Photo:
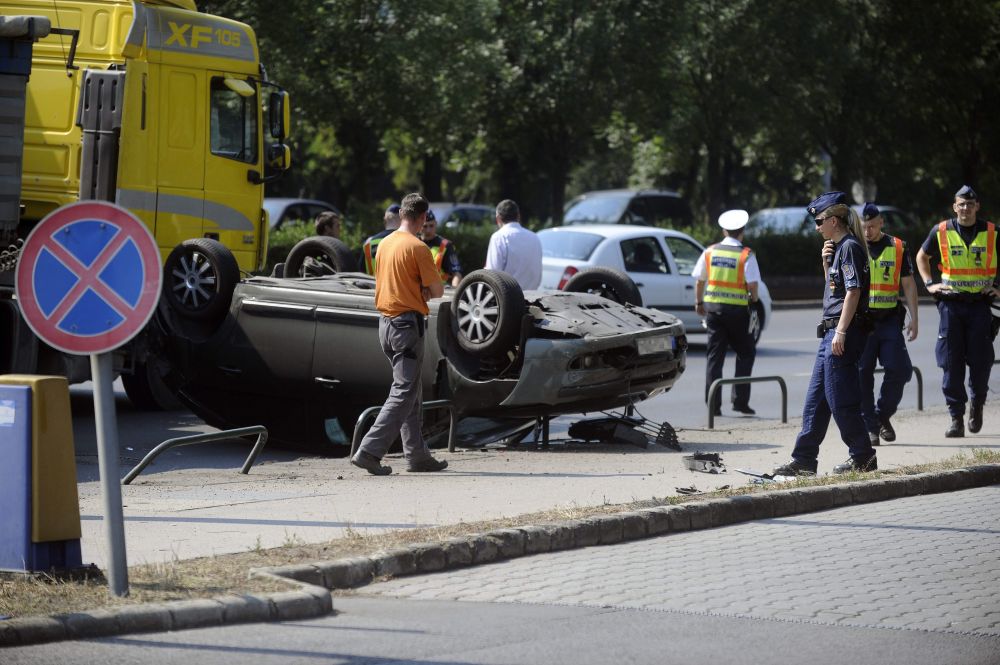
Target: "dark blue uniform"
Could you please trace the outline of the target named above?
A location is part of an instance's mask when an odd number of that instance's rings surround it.
[[[906,384],[912,376],[912,365],[902,332],[905,314],[905,309],[898,302],[896,308],[886,309],[873,308],[870,312],[873,319],[873,330],[868,339],[860,360],[860,377],[862,393],[862,412],[868,432],[878,434],[881,421],[887,421],[895,414]],[[884,234],[882,238],[874,243],[868,243],[869,253],[873,259],[881,255],[884,250],[893,246],[894,237]],[[877,361],[885,370],[877,405],[874,396],[874,372]],[[904,243],[902,265],[900,269],[900,279],[912,276],[914,271]]]
[[[821,442],[825,437],[832,414],[853,459],[864,461],[875,455],[861,413],[861,396],[858,363],[866,341],[867,333],[857,314],[867,313],[870,281],[868,258],[860,242],[849,233],[837,244],[829,270],[824,293],[823,312],[824,330],[805,398],[802,429],[796,440],[792,459],[804,467],[815,468]],[[860,290],[860,300],[855,317],[847,329],[844,341],[844,353],[839,356],[833,355],[831,347],[848,290]]]
[[[940,318],[939,331],[935,352],[937,364],[943,371],[942,388],[950,416],[961,419],[964,415],[969,398],[964,385],[967,365],[969,369],[969,389],[973,406],[981,406],[985,403],[991,371],[995,356],[991,332],[992,317],[989,298],[969,293],[960,297],[944,295],[936,298]],[[967,228],[960,225],[956,218],[948,220],[948,228],[957,230],[968,248],[977,234],[987,231],[987,222],[978,219],[975,225]],[[938,265],[941,259],[936,225],[922,245],[922,250],[931,257],[931,265]],[[992,282],[996,288],[1000,276]],[[1000,231],[996,240],[1000,241]]]
[[[445,248],[443,260],[441,268],[447,275],[461,274],[462,270],[454,244],[450,242]],[[432,240],[424,242],[431,248],[440,246],[443,240],[442,236],[436,235]]]

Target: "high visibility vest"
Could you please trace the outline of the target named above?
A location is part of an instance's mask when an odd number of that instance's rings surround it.
[[[747,246],[741,248],[717,244],[710,247],[705,254],[706,270],[708,278],[706,290],[704,294],[704,302],[711,303],[745,306],[749,304],[750,298],[745,278],[745,263],[751,251]]]
[[[869,309],[890,309],[897,306],[900,287],[900,277],[903,260],[903,244],[900,238],[888,236],[892,241],[892,245],[885,247],[877,257],[873,256],[870,261],[870,280]]]
[[[365,261],[365,270],[367,274],[374,276],[377,258],[376,250],[377,246],[383,238],[375,237],[371,237],[363,244],[363,249]]]
[[[991,222],[987,222],[987,231],[978,233],[971,244],[967,247],[958,231],[949,228],[949,221],[942,221],[938,227],[938,241],[941,257],[939,268],[942,274],[942,284],[956,291],[971,293],[977,293],[992,285],[997,273],[997,259],[995,243],[995,225]]]
[[[429,246],[435,266],[441,278],[442,282],[447,282],[449,274],[443,271],[443,263],[446,251],[449,241],[441,236],[441,241],[439,245],[435,246]]]

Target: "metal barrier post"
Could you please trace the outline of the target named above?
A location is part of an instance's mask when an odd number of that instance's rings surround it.
[[[199,443],[205,443],[257,434],[257,439],[249,455],[241,468],[240,473],[246,475],[266,443],[268,436],[267,430],[263,425],[241,428],[175,438],[164,441],[159,444],[144,457],[122,480],[122,485],[128,485],[137,476],[161,453],[171,448]]]
[[[374,419],[383,406],[373,406],[364,410],[358,418],[352,437],[352,442],[350,456],[353,457],[357,450],[364,432],[369,428],[368,421]],[[455,452],[455,428],[454,407],[451,401],[442,399],[423,402],[421,406],[423,410],[438,408],[448,409],[449,419],[448,452]]]
[[[780,386],[782,397],[782,423],[787,423],[787,388],[784,379],[780,376],[771,376],[748,377],[730,378],[722,378],[714,380],[709,388],[708,401],[708,429],[714,429],[714,414],[711,406],[714,402],[714,398],[723,385],[731,385],[762,382],[777,382]]]
[[[916,377],[917,387],[917,405],[918,411],[923,411],[923,382],[922,373],[918,367],[914,366],[912,368],[914,376]],[[873,374],[884,374],[885,369],[881,367],[874,369]]]

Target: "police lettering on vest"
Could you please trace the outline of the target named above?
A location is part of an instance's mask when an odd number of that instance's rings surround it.
[[[987,222],[985,232],[979,232],[967,247],[960,235],[954,228],[949,228],[949,221],[942,221],[938,227],[938,242],[941,258],[939,266],[942,276],[942,284],[955,291],[969,293],[977,293],[992,285],[997,273],[997,265],[995,224]]]
[[[870,280],[869,309],[891,309],[897,306],[900,287],[900,278],[903,261],[903,244],[900,238],[892,238],[892,244],[884,248],[878,256],[872,256],[870,266]]]
[[[739,247],[717,244],[710,247],[705,254],[707,285],[704,297],[706,303],[748,306],[750,299],[745,277],[745,265],[751,251],[748,247]]]

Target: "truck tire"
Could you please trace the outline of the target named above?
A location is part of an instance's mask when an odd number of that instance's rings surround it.
[[[325,262],[336,272],[357,272],[357,264],[354,256],[350,249],[341,240],[328,236],[312,236],[299,241],[289,252],[283,267],[283,277],[302,277],[304,262],[309,258]]]
[[[591,267],[578,272],[569,279],[564,288],[567,292],[584,292],[602,296],[620,304],[631,304],[637,306],[642,306],[642,296],[634,281],[625,272],[605,267]]]
[[[512,276],[502,272],[484,269],[475,271],[467,275],[461,280],[451,305],[458,345],[467,352],[479,358],[489,358],[498,357],[513,349],[519,340],[521,324],[525,311],[524,296],[519,284]]]
[[[164,264],[164,296],[173,309],[181,316],[198,320],[211,320],[228,310],[234,289],[240,278],[239,266],[231,251],[217,240],[206,238],[196,238],[183,241],[169,254]]]

